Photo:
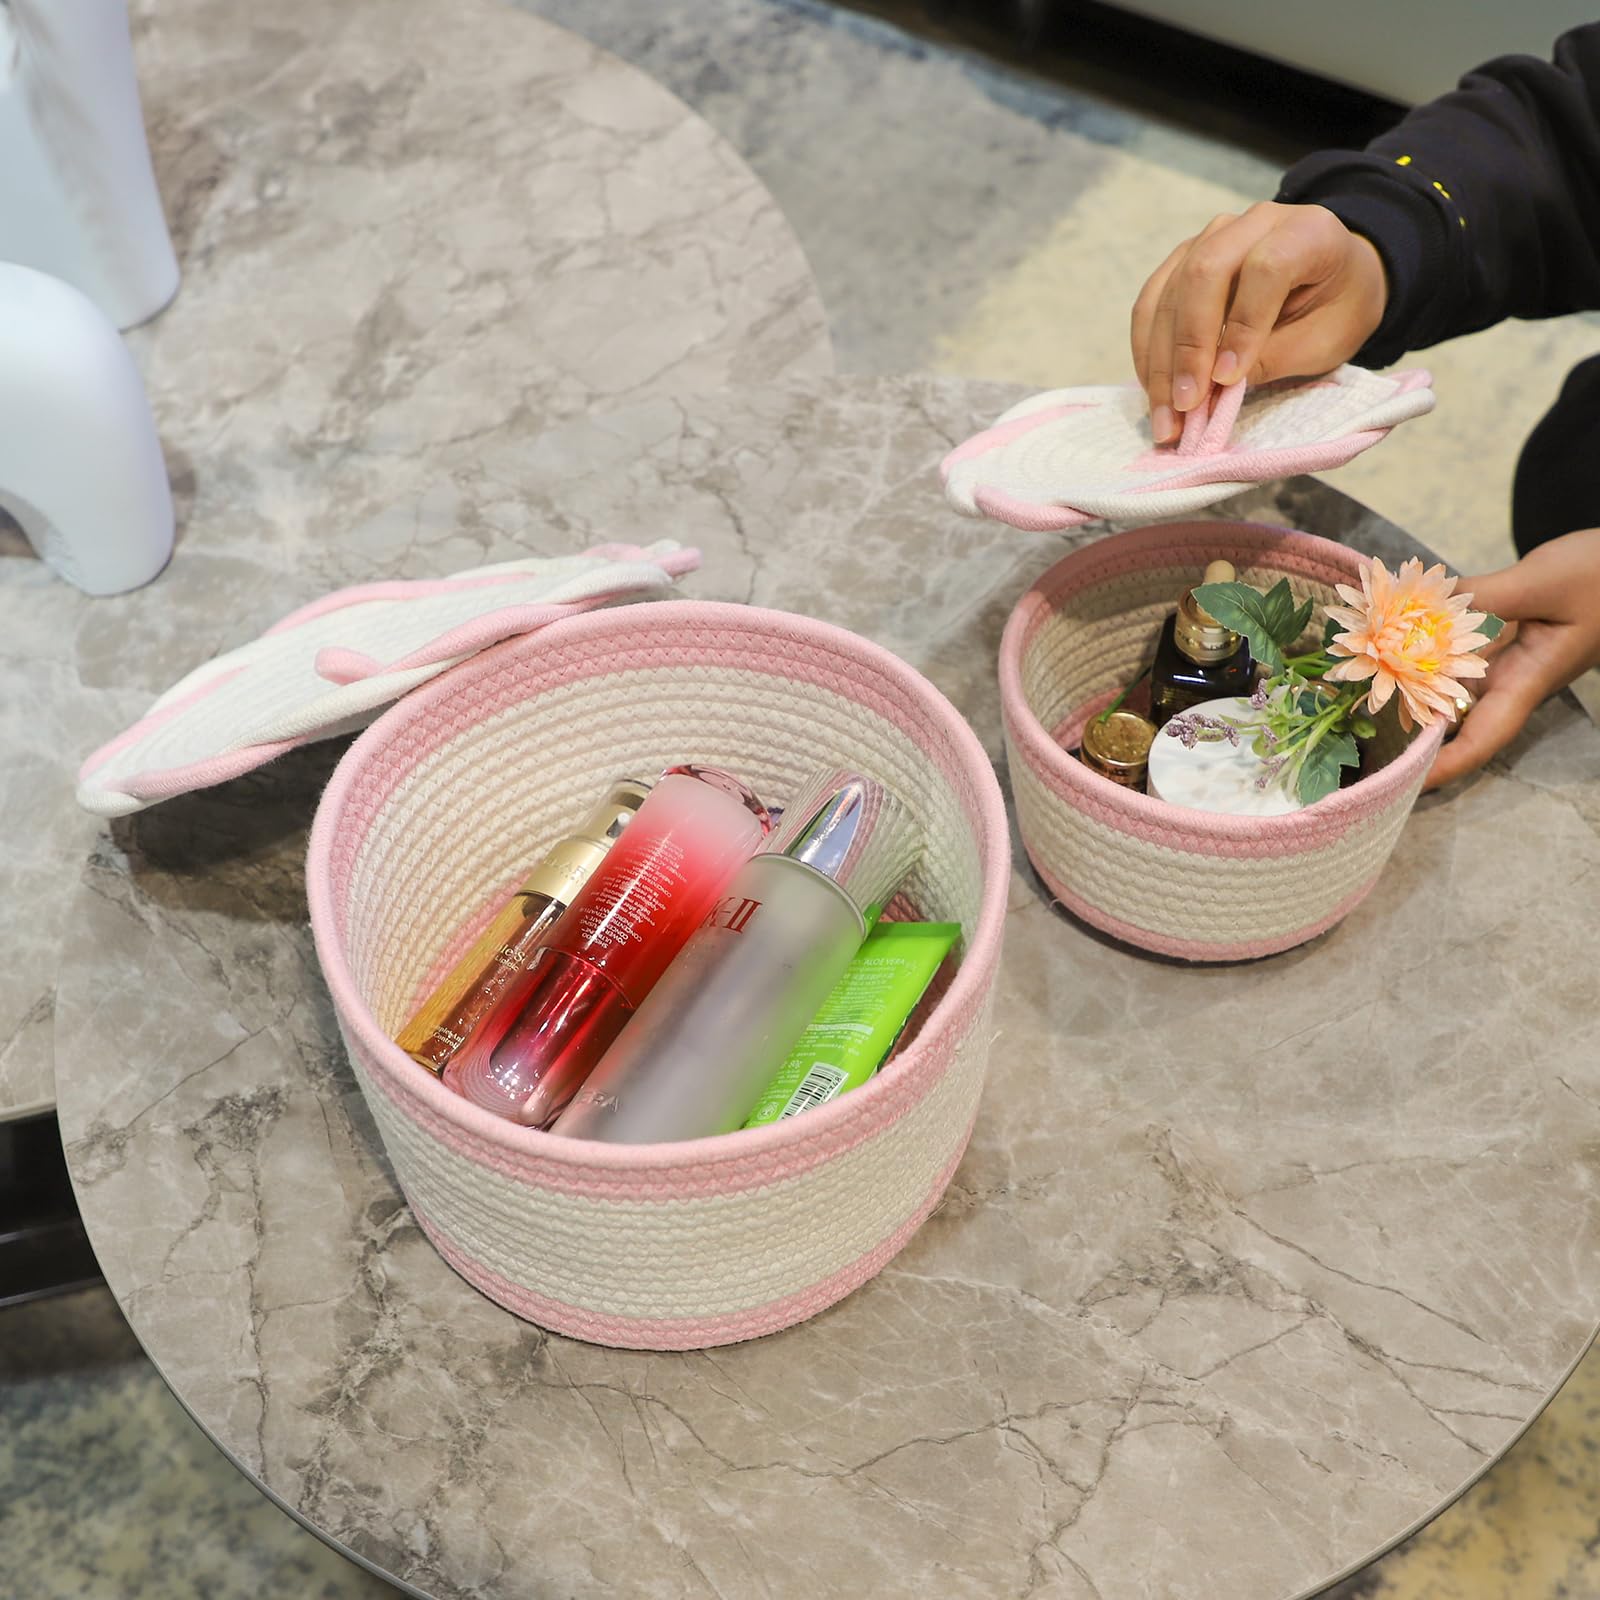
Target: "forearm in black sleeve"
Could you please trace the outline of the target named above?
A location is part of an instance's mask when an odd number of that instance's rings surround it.
[[[1382,325],[1355,359],[1365,365],[1384,365],[1417,348],[1512,317],[1535,318],[1600,307],[1600,23],[1574,29],[1558,41],[1552,62],[1517,56],[1498,59],[1468,75],[1457,90],[1416,109],[1364,152],[1324,152],[1308,157],[1285,174],[1278,199],[1324,205],[1375,245],[1388,272],[1389,294]]]

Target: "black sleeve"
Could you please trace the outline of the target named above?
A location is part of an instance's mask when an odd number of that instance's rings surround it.
[[[1457,90],[1417,108],[1363,152],[1325,152],[1306,157],[1286,174],[1277,197],[1284,202],[1323,204],[1375,245],[1387,270],[1390,291],[1383,322],[1355,360],[1369,366],[1387,365],[1408,351],[1512,317],[1535,318],[1600,307],[1600,23],[1576,28],[1559,39],[1551,62],[1521,56],[1503,57],[1466,76]]]

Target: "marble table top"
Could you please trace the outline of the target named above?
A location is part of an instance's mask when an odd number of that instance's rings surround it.
[[[0,856],[9,910],[7,960],[0,964],[0,1116],[47,1107],[52,1100],[49,1024],[67,892],[93,833],[69,799],[78,762],[190,667],[338,584],[416,571],[423,541],[430,573],[476,564],[489,546],[505,552],[507,508],[485,491],[466,508],[450,472],[475,460],[478,438],[508,426],[528,433],[586,411],[654,394],[831,371],[825,316],[798,241],[766,192],[723,138],[650,78],[564,30],[494,0],[273,0],[134,0],[135,49],[153,157],[185,278],[172,307],[129,338],[154,405],[179,509],[178,553],[156,584],[118,600],[87,600],[44,569],[15,531],[0,534],[0,610],[7,616],[7,672],[27,690],[0,700],[0,770],[10,819]]]
[[[88,1230],[126,1317],[188,1409],[241,1467],[310,1526],[417,1594],[432,1596],[1055,1596],[1076,1600],[1291,1600],[1360,1564],[1435,1512],[1510,1445],[1589,1343],[1600,1309],[1595,1151],[1600,1148],[1600,1038],[1590,948],[1600,864],[1600,733],[1562,697],[1481,777],[1420,804],[1377,891],[1344,924],[1305,948],[1262,963],[1189,969],[1116,948],[1052,908],[1019,852],[990,1080],[971,1147],[941,1208],[879,1277],[815,1321],[765,1340],[699,1354],[629,1354],[551,1337],[484,1300],[446,1268],[408,1215],[343,1055],[306,926],[301,857],[314,801],[340,750],[313,746],[230,785],[121,820],[102,833],[69,908],[55,1023],[62,1131]],[[993,659],[1009,605],[1070,541],[960,520],[944,508],[932,471],[941,452],[1016,396],[987,386],[913,379],[804,382],[638,404],[529,439],[502,429],[439,485],[371,525],[427,530],[396,560],[440,566],[453,548],[567,550],[626,524],[675,534],[707,551],[690,593],[802,609],[879,639],[931,676],[1003,761]],[[1217,509],[1307,527],[1397,559],[1417,547],[1332,488],[1296,479]]]

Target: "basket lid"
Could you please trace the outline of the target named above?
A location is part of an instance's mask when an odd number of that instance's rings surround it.
[[[1138,521],[1193,512],[1259,483],[1294,473],[1320,471],[1343,464],[1381,440],[1395,424],[1430,411],[1435,403],[1430,374],[1420,369],[1380,375],[1347,364],[1319,378],[1288,380],[1246,389],[1243,384],[1214,388],[1208,400],[1186,416],[1182,437],[1173,446],[1153,447],[1143,391],[1136,385],[1066,388],[1038,394],[1005,412],[993,426],[954,449],[940,465],[947,497],[956,510],[1037,531],[1067,528],[1095,520]]]
[[[608,543],[574,556],[523,559],[458,572],[442,578],[374,582],[337,590],[289,614],[253,641],[216,656],[169,688],[135,724],[90,755],[79,771],[76,797],[85,810],[106,817],[130,814],[166,798],[222,782],[262,765],[292,747],[356,730],[406,692],[502,639],[531,632],[570,614],[664,588],[699,565],[699,552],[666,539],[644,547]]]

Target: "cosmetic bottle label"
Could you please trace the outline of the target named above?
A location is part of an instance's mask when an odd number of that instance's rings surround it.
[[[671,836],[652,841],[647,852],[627,864],[629,870],[592,878],[589,893],[584,897],[576,930],[584,953],[592,959],[607,951],[641,943],[654,931],[661,914],[685,887],[685,851]]]
[[[497,951],[494,959],[500,967],[513,971],[520,970],[526,965],[530,952],[530,947],[505,942]]]
[[[574,958],[598,970],[632,1006],[643,999],[690,936],[703,924],[711,907],[730,892],[732,878],[761,840],[760,822],[743,803],[692,777],[668,774],[661,781],[552,933],[545,948]]]
[[[754,899],[737,895],[730,895],[716,903],[706,918],[704,926],[718,928],[737,933],[745,932],[756,913],[760,911],[763,902]]]
[[[572,1106],[587,1106],[599,1111],[614,1112],[620,1111],[622,1102],[619,1096],[598,1090],[584,1089],[578,1092],[570,1102]]]
[[[753,1128],[798,1115],[861,1085],[885,1061],[961,931],[956,924],[881,923],[872,931],[768,1085],[744,1125]]]
[[[821,1104],[837,1096],[849,1081],[850,1073],[822,1062],[815,1062],[779,1115],[779,1121]]]
[[[559,842],[518,891],[522,894],[541,894],[565,904],[570,903],[608,853],[605,845],[589,839],[574,837]]]

